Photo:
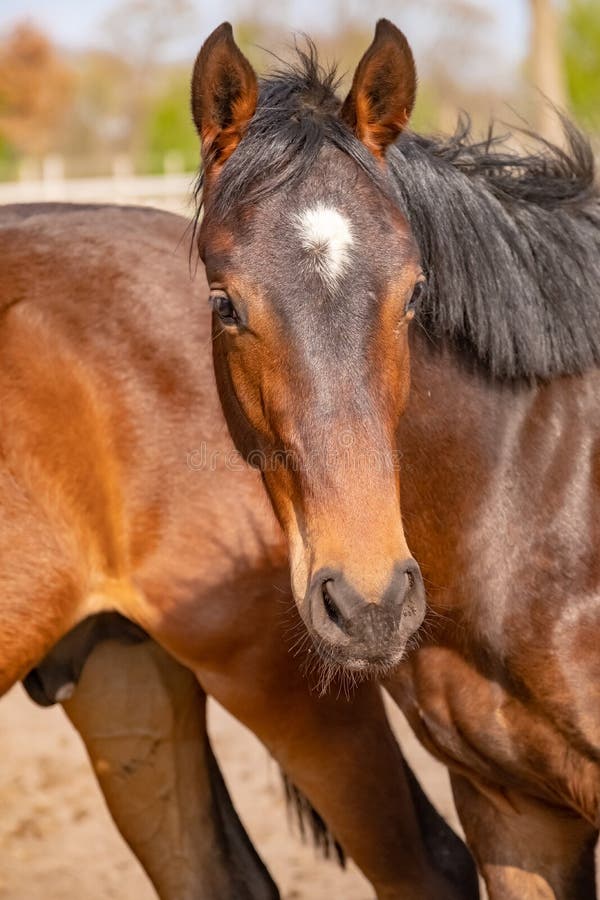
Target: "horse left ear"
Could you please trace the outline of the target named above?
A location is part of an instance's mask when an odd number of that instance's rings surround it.
[[[340,117],[354,132],[359,139],[375,156],[383,159],[387,148],[397,137],[407,124],[415,102],[417,78],[413,56],[407,40],[403,33],[385,18],[377,22],[374,40],[361,59],[355,72],[351,89],[342,106]]]
[[[230,23],[224,22],[212,32],[201,48],[196,60],[192,76],[191,93],[192,112],[196,128],[201,138],[202,152],[206,169],[220,168],[238,145],[250,120],[255,113],[258,97],[258,82],[254,70],[235,42]]]

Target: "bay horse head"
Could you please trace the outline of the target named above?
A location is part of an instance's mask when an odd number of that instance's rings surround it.
[[[248,462],[260,469],[266,489],[288,540],[293,594],[301,615],[323,658],[348,668],[374,672],[400,661],[408,640],[424,620],[425,604],[422,575],[406,544],[401,518],[399,469],[396,456],[396,434],[409,392],[408,326],[423,283],[417,245],[395,201],[386,166],[386,150],[406,126],[415,100],[416,78],[412,53],[402,32],[383,19],[354,76],[351,90],[342,104],[335,94],[335,75],[321,70],[312,45],[299,53],[299,66],[278,72],[260,82],[233,39],[231,26],[225,22],[210,35],[197,56],[192,83],[192,110],[203,148],[203,217],[198,233],[200,254],[206,269],[213,312],[214,364],[221,401],[234,442]]]

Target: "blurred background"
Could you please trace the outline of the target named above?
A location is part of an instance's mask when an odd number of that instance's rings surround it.
[[[568,112],[593,135],[600,131],[600,0],[403,0],[228,0],[210,4],[191,0],[0,0],[0,202],[35,199],[134,200],[180,209],[198,161],[198,144],[189,113],[188,82],[193,59],[204,37],[224,18],[233,22],[238,43],[260,72],[274,62],[268,53],[289,57],[294,33],[306,32],[314,39],[325,61],[339,60],[341,72],[350,73],[370,40],[377,17],[388,16],[406,32],[417,60],[421,86],[412,126],[423,132],[448,132],[454,128],[458,109],[470,112],[477,133],[486,130],[491,116],[505,123],[527,123],[552,140],[562,139],[548,99]]]

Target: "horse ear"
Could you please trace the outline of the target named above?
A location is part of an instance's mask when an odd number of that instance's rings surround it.
[[[231,23],[224,22],[212,32],[201,48],[195,63],[192,77],[191,92],[192,112],[196,128],[200,136],[205,168],[220,167],[237,147],[256,108],[258,96],[258,84],[255,72],[234,41]]]
[[[340,117],[375,156],[383,159],[387,148],[397,137],[407,124],[415,102],[417,80],[413,56],[407,40],[403,33],[386,19],[380,19],[377,24],[374,39],[362,58],[355,72],[351,89],[341,109]]]

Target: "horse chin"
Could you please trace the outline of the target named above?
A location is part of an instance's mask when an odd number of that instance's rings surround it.
[[[336,670],[341,676],[345,673],[353,676],[358,680],[363,680],[382,677],[387,675],[406,658],[406,641],[387,649],[383,653],[380,647],[375,651],[371,651],[367,648],[350,644],[343,644],[337,645],[325,640],[316,634],[311,634],[313,644],[316,652],[325,667]]]

